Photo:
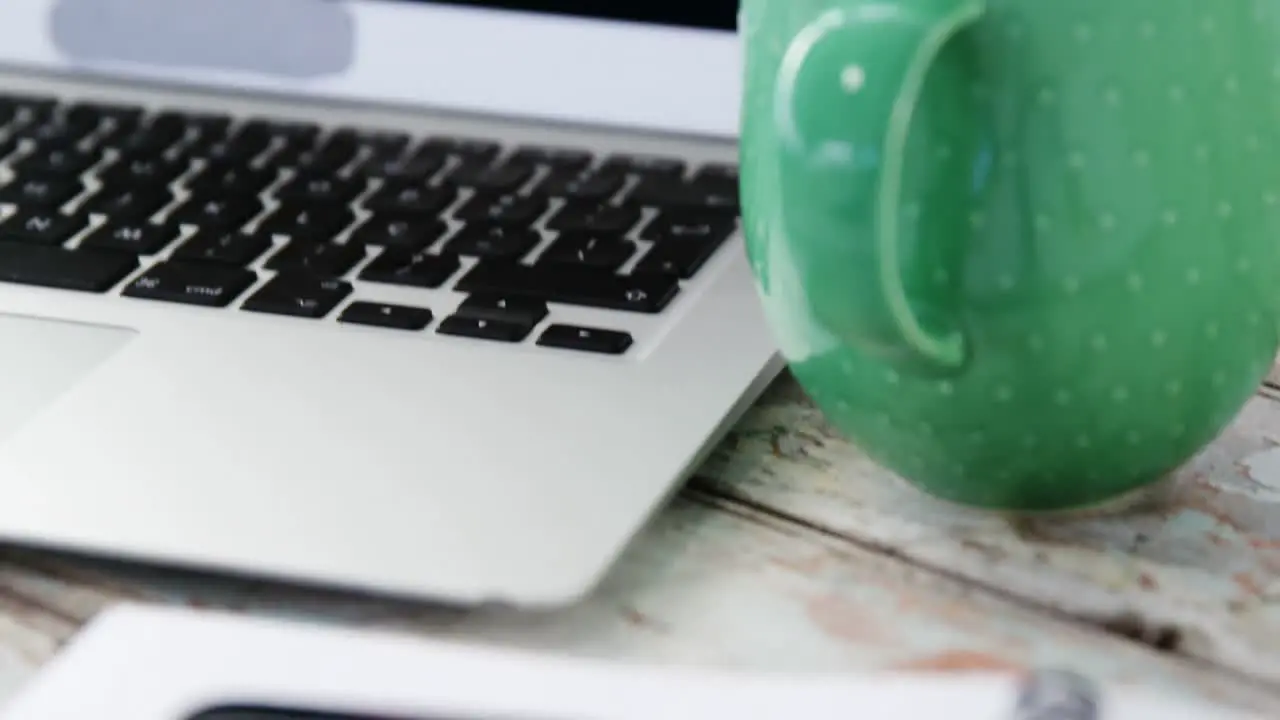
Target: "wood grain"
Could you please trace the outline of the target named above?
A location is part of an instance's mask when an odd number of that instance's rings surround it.
[[[1264,387],[1220,439],[1180,470],[1160,502],[1122,515],[1070,521],[1012,522],[1000,516],[957,508],[924,497],[872,462],[830,426],[793,382],[783,379],[745,419],[703,470],[696,486],[711,494],[770,512],[876,551],[892,554],[931,571],[975,584],[1107,629],[1137,637],[1175,653],[1210,661],[1270,682],[1280,681],[1280,407],[1273,390]]]
[[[500,608],[460,611],[337,593],[189,575],[25,553],[12,554],[0,573],[0,584],[8,591],[0,600],[0,693],[20,685],[81,622],[120,597],[192,604],[319,622],[378,628],[621,661],[713,666],[768,671],[856,671],[903,670],[938,672],[1061,666],[1259,710],[1278,706],[1280,692],[1059,618],[1052,618],[969,585],[928,573],[830,537],[693,493],[678,500],[652,523],[595,593],[582,603],[561,611],[535,614]]]

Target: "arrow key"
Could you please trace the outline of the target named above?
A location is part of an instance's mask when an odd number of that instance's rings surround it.
[[[556,324],[547,328],[538,339],[537,344],[541,346],[612,355],[622,355],[633,343],[633,338],[629,333],[595,328]]]
[[[546,303],[540,300],[515,296],[507,296],[492,294],[476,294],[468,297],[459,307],[456,314],[479,319],[488,319],[527,325],[532,329],[548,315],[548,309]]]
[[[453,315],[442,321],[437,330],[439,334],[514,343],[518,343],[524,340],[532,330],[532,326],[519,322],[513,322],[460,315]]]
[[[432,321],[433,315],[429,309],[409,306],[381,303],[359,301],[349,304],[338,318],[339,322],[395,329],[416,331],[425,329]]]

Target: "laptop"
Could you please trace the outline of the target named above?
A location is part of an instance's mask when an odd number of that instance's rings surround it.
[[[736,163],[739,76],[734,0],[688,3],[556,0],[25,0],[0,7],[0,541],[91,556],[460,604],[559,605],[583,596],[783,366],[755,290],[740,233]]]

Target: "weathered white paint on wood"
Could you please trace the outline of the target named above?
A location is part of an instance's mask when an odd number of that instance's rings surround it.
[[[723,507],[696,495],[678,500],[652,524],[595,593],[579,605],[556,612],[532,614],[499,608],[465,612],[262,584],[182,576],[149,570],[117,569],[58,558],[17,555],[0,572],[0,613],[0,649],[0,693],[24,680],[78,624],[118,597],[168,600],[300,619],[397,630],[622,661],[641,661],[779,671],[963,670],[1063,666],[1259,709],[1280,704],[1280,692],[1159,654],[1147,648],[1059,618],[1051,618],[958,582],[919,571],[890,559],[749,511]]]
[[[869,547],[890,551],[921,565],[1073,615],[1103,621],[1139,620],[1152,636],[1161,635],[1183,653],[1222,664],[1269,681],[1280,681],[1280,402],[1265,387],[1213,445],[1179,471],[1161,501],[1120,515],[1087,519],[1011,522],[996,515],[966,511],[922,496],[876,465],[829,426],[793,383],[777,384],[706,466],[697,485],[709,492],[767,508]]]

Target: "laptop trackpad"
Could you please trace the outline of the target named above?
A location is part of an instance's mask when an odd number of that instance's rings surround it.
[[[7,438],[68,391],[137,335],[136,331],[126,328],[75,323],[0,313],[0,441]]]

